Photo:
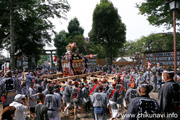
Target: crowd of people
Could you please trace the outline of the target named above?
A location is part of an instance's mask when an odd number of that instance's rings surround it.
[[[175,76],[171,68],[163,68],[159,63],[156,65],[151,64],[147,68],[142,65],[120,66],[116,65],[94,66],[89,67],[87,71],[89,72],[98,71],[103,71],[101,75],[90,75],[86,77],[74,79],[67,79],[67,81],[55,81],[47,79],[44,75],[49,75],[56,72],[51,70],[46,69],[34,71],[32,70],[24,74],[20,71],[8,71],[1,76],[0,83],[0,94],[1,102],[3,105],[3,111],[1,117],[2,120],[25,120],[28,112],[30,112],[29,116],[31,119],[44,120],[61,120],[60,111],[64,116],[69,115],[69,110],[73,108],[74,116],[74,120],[78,119],[78,117],[84,118],[87,117],[87,113],[92,112],[94,120],[106,120],[109,113],[110,119],[113,120],[123,116],[125,120],[150,119],[180,119],[180,77],[177,73]],[[158,93],[158,101],[150,97],[148,93],[152,92]],[[81,117],[76,115],[79,108],[81,111]]]

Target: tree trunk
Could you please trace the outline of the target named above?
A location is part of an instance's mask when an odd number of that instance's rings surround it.
[[[110,47],[109,56],[109,64],[112,65],[112,47]]]
[[[28,56],[28,69],[32,69],[32,66],[31,61],[32,61],[31,56]]]
[[[15,69],[15,46],[14,35],[14,31],[13,16],[13,8],[11,4],[10,13],[10,41],[11,45],[10,54],[10,62],[11,70],[14,71]]]
[[[106,61],[108,65],[112,65],[112,48],[108,48],[105,50],[107,55],[105,56],[107,56]]]

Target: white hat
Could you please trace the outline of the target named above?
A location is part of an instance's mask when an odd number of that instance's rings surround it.
[[[25,99],[25,95],[19,94],[17,94],[14,99],[14,101],[19,101],[23,99],[24,97]]]

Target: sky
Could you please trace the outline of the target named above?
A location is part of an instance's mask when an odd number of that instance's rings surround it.
[[[148,20],[147,22],[147,17],[139,14],[139,11],[137,7],[136,9],[136,3],[139,3],[145,1],[143,0],[111,0],[111,1],[113,4],[118,10],[118,12],[121,17],[122,22],[126,25],[126,40],[135,40],[139,39],[143,36],[146,36],[152,33],[158,33],[167,32],[167,31],[163,26],[159,27],[155,27],[149,24]],[[76,16],[80,23],[80,25],[84,30],[84,37],[88,37],[88,33],[90,32],[92,25],[92,18],[93,12],[96,6],[100,1],[101,0],[68,0],[69,3],[71,7],[70,11],[67,14],[67,20],[62,20],[56,19],[52,20],[52,21],[55,26],[55,31],[57,32],[61,32],[59,31],[63,30],[67,31],[67,27],[70,20],[72,20]],[[54,47],[52,47],[46,46],[45,49],[54,49]]]
[[[122,22],[126,25],[126,40],[135,40],[139,39],[143,36],[146,36],[152,33],[158,33],[167,32],[167,31],[163,26],[159,27],[155,27],[149,24],[148,20],[147,22],[147,17],[139,14],[138,8],[136,8],[136,3],[139,3],[145,1],[143,0],[111,0],[111,1],[116,8],[118,9],[118,12],[121,17]],[[51,19],[52,22],[55,26],[55,30],[57,33],[63,30],[67,31],[67,27],[70,20],[72,20],[76,16],[80,23],[80,25],[84,30],[84,37],[88,37],[88,33],[90,32],[92,25],[92,18],[93,12],[96,6],[100,1],[101,0],[68,0],[69,3],[71,7],[70,11],[67,14],[67,20],[59,19]],[[52,42],[52,46],[46,46],[45,49],[54,49],[53,43]],[[7,57],[7,53],[5,51],[5,53]],[[52,36],[52,40],[54,37],[55,36]]]

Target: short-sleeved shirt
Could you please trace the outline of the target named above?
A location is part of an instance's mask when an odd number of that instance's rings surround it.
[[[41,104],[37,104],[35,107],[35,112],[38,120],[48,120],[47,109],[47,107],[45,105]]]
[[[13,102],[8,106],[14,106],[16,109],[15,114],[15,118],[14,116],[15,120],[25,120],[25,117],[24,112],[28,110],[28,107],[23,105],[20,103],[13,101],[15,102]]]

